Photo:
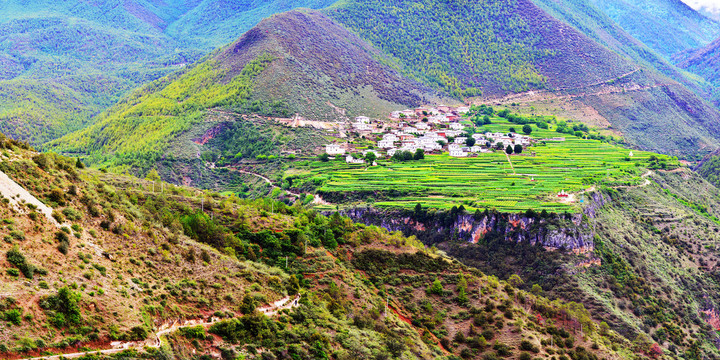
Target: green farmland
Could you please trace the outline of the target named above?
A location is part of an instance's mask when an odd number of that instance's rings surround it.
[[[321,194],[327,194],[338,198],[340,194],[347,194],[345,204],[356,204],[370,202],[379,207],[398,207],[413,208],[418,202],[427,207],[446,208],[463,205],[467,210],[493,208],[503,211],[523,211],[528,209],[572,212],[584,197],[578,193],[595,185],[622,186],[641,184],[641,176],[646,170],[652,153],[633,150],[633,156],[629,157],[630,150],[615,145],[558,133],[552,130],[541,130],[533,125],[533,138],[565,137],[565,141],[547,141],[528,148],[522,154],[510,156],[515,172],[511,168],[504,152],[482,153],[476,157],[453,158],[446,154],[438,155],[427,155],[422,161],[393,162],[387,159],[378,160],[379,166],[349,165],[340,159],[328,162],[312,161],[299,162],[286,172],[286,177],[293,177],[293,187],[311,182]],[[494,131],[507,132],[510,127],[520,128],[520,126],[495,119],[493,124],[478,128],[477,132]],[[562,190],[577,195],[574,203],[561,203],[556,194]]]

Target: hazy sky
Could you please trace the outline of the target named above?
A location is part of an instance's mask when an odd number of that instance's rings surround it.
[[[720,9],[720,0],[682,0],[689,5],[694,8],[705,7],[711,9],[717,10]]]

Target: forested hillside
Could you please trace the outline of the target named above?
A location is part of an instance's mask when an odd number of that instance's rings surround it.
[[[576,87],[619,76],[632,70],[632,66],[615,55],[606,51],[573,29],[551,17],[528,1],[511,1],[447,2],[427,0],[399,0],[395,1],[345,1],[328,8],[326,13],[400,61],[406,73],[445,90],[455,96],[469,97],[481,94],[500,94],[525,91],[529,89]],[[363,21],[368,15],[377,18],[378,22]]]
[[[16,138],[26,139],[38,144],[82,128],[91,123],[94,116],[119,100],[131,90],[152,81],[195,61],[208,52],[235,39],[267,16],[298,7],[325,7],[333,2],[328,0],[269,1],[262,4],[225,2],[214,0],[192,1],[111,1],[95,2],[73,1],[12,1],[0,2],[0,86],[0,130]]]

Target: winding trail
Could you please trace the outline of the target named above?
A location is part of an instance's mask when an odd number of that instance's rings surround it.
[[[88,355],[95,354],[110,355],[133,349],[141,351],[146,347],[155,348],[159,348],[163,345],[161,337],[174,332],[180,329],[199,326],[208,327],[223,319],[212,317],[210,321],[204,322],[200,320],[188,320],[181,323],[176,320],[171,325],[163,324],[154,335],[152,339],[138,342],[115,342],[111,343],[112,348],[108,349],[57,355],[28,358],[24,358],[27,360],[56,360],[78,358]],[[269,317],[277,315],[281,310],[299,307],[299,295],[294,298],[286,297],[274,303],[261,307],[257,308],[258,311]]]

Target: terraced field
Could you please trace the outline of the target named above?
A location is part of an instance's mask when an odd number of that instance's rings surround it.
[[[347,203],[372,202],[374,206],[413,208],[418,202],[427,207],[446,208],[463,205],[468,210],[494,208],[503,211],[523,211],[528,209],[572,212],[583,199],[579,193],[575,202],[563,201],[556,194],[562,190],[577,194],[594,185],[632,185],[641,183],[640,176],[645,170],[652,153],[633,150],[633,157],[629,156],[630,150],[615,145],[558,133],[552,130],[540,130],[533,126],[533,137],[539,139],[565,136],[565,141],[544,141],[525,150],[523,154],[509,156],[515,169],[514,173],[504,153],[499,151],[466,158],[453,158],[446,154],[438,155],[427,155],[424,160],[398,163],[387,160],[379,160],[379,166],[349,165],[339,160],[327,162],[311,161],[301,162],[286,173],[296,177],[292,183],[296,185],[310,180],[318,186],[319,192],[327,194],[347,194]],[[495,120],[493,124],[484,126],[485,130],[507,132],[510,127],[520,128],[516,125]],[[352,194],[365,194],[358,197]]]

